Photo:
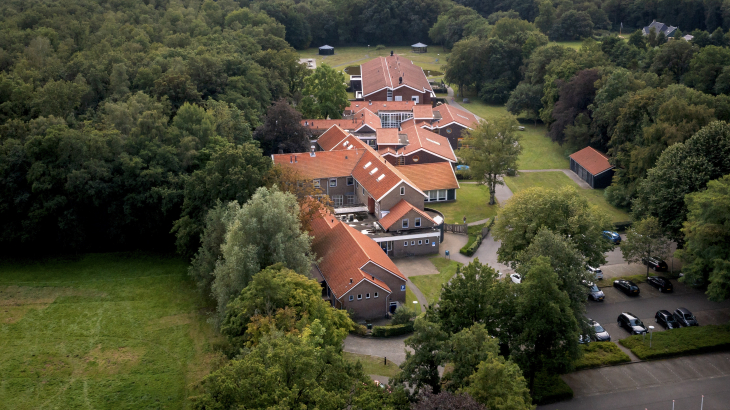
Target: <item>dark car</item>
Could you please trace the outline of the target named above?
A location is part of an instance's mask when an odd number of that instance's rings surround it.
[[[637,296],[640,294],[640,290],[634,282],[626,280],[621,279],[619,280],[615,280],[613,286],[617,288],[626,294],[632,296]]]
[[[590,299],[591,299],[595,301],[603,301],[605,297],[604,292],[599,289],[594,283],[590,282],[585,282],[584,280],[584,284],[589,288],[588,297]]]
[[[673,329],[681,327],[674,317],[669,311],[665,310],[658,310],[655,315],[655,322],[661,325],[667,329]]]
[[[669,279],[664,278],[659,276],[650,276],[647,280],[648,284],[656,288],[661,292],[673,292],[673,287]]]
[[[603,231],[602,234],[604,238],[608,240],[612,243],[618,246],[621,242],[621,238],[619,234],[613,231]]]
[[[686,327],[693,326],[699,326],[698,322],[694,316],[688,309],[684,308],[679,308],[674,311],[673,316],[679,324]]]
[[[643,334],[647,332],[647,329],[638,317],[629,312],[623,312],[617,319],[618,327],[623,327],[633,335]]]
[[[642,258],[642,263],[643,263],[651,268],[655,271],[667,271],[668,269],[668,265],[664,261],[659,258],[655,257],[651,257],[647,258],[646,257]]]
[[[601,341],[611,341],[611,339],[609,334],[599,323],[595,321],[591,321],[591,325],[594,329],[595,333],[595,340],[600,342]]]

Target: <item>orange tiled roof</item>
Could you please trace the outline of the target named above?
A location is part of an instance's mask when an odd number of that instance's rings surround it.
[[[310,153],[292,154],[278,154],[272,155],[273,162],[280,165],[290,167],[298,171],[303,177],[312,179],[341,177],[350,176],[358,161],[367,150],[361,148],[357,149],[340,151],[321,151],[315,152],[313,157]]]
[[[348,137],[348,133],[338,125],[333,125],[317,139],[318,145],[325,151],[329,151]]]
[[[433,108],[429,105],[418,105],[413,107],[413,111],[414,119],[419,120],[424,120],[422,119],[430,120],[434,119]]]
[[[361,69],[363,92],[365,98],[372,93],[385,88],[395,89],[404,86],[412,88],[420,92],[425,92],[434,93],[425,74],[421,68],[408,59],[399,55],[380,57],[369,61],[361,65]],[[399,83],[399,78],[402,78],[402,83]]]
[[[400,140],[397,128],[381,128],[376,130],[376,139],[378,145],[400,145]]]
[[[416,105],[415,101],[373,101],[367,100],[365,101],[350,101],[350,105],[344,110],[347,112],[356,112],[363,108],[367,108],[373,112],[386,111],[398,111],[411,112]]]
[[[402,219],[406,214],[412,210],[418,213],[427,220],[436,225],[436,222],[426,213],[415,207],[404,199],[403,199],[391,208],[389,213],[385,217],[381,218],[378,222],[385,230],[389,230],[392,226]]]
[[[388,162],[375,151],[368,146],[357,164],[352,171],[352,175],[376,201],[380,200],[384,196],[402,182],[404,182],[420,192],[425,197],[424,193],[394,166]]]
[[[454,122],[467,128],[473,129],[479,121],[477,117],[473,114],[464,110],[446,104],[442,104],[433,108],[433,110],[441,113],[442,119],[432,124],[430,128],[442,128]]]
[[[447,162],[434,163],[411,165],[404,165],[397,168],[423,191],[428,191],[442,189],[458,189],[460,186],[456,177],[451,163]]]
[[[374,131],[377,129],[382,127],[380,117],[367,108],[364,108],[354,114],[354,118],[355,122],[361,124],[353,130],[357,132],[362,132],[361,130],[364,126],[368,126],[370,128]]]
[[[591,147],[587,147],[569,156],[571,158],[593,175],[597,175],[614,167],[609,162],[609,160],[607,156]]]
[[[330,213],[312,222],[313,233],[314,237],[312,245],[312,249],[320,260],[318,266],[330,288],[338,300],[362,281],[368,281],[380,287],[386,292],[391,293],[391,289],[381,280],[363,271],[362,267],[371,262],[375,263],[406,283],[405,277],[375,241],[344,223],[336,219]]]
[[[413,120],[404,123],[401,133],[405,133],[408,137],[409,144],[399,150],[398,153],[406,156],[411,155],[420,150],[424,150],[431,153],[439,156],[449,161],[456,162],[457,160],[450,143],[447,138],[434,133],[418,126]]]
[[[330,149],[330,151],[343,150],[364,149],[367,144],[366,144],[361,140],[357,137],[351,134],[349,134],[346,138]]]

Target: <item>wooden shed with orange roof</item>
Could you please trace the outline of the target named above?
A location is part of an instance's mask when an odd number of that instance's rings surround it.
[[[600,189],[605,188],[611,184],[614,171],[614,167],[610,164],[609,159],[606,155],[591,147],[587,147],[570,155],[570,169],[590,185],[593,189]]]

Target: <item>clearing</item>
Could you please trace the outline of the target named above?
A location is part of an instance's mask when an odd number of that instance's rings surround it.
[[[442,70],[449,52],[443,51],[440,46],[431,47],[428,53],[412,53],[410,46],[388,46],[381,50],[375,50],[375,45],[368,47],[359,46],[353,47],[335,47],[335,55],[330,55],[322,56],[318,54],[318,48],[311,48],[298,51],[300,58],[305,58],[314,59],[318,65],[324,63],[339,70],[344,70],[347,66],[359,65],[379,56],[389,56],[391,50],[411,60],[426,71],[430,70],[434,72],[429,76],[429,80],[443,77]]]
[[[461,263],[440,257],[434,257],[429,259],[439,271],[439,274],[411,276],[409,279],[418,287],[427,299],[429,306],[439,301],[442,285],[448,282],[453,277],[456,272],[457,268]]]
[[[467,223],[473,222],[493,217],[497,212],[499,205],[496,204],[492,206],[488,205],[489,201],[489,192],[487,187],[483,185],[471,184],[467,184],[460,181],[460,188],[456,192],[456,201],[444,203],[432,202],[425,203],[425,206],[440,211],[444,216],[445,222],[451,224],[455,223],[462,224],[464,215],[467,219]]]
[[[0,345],[1,402],[4,408],[24,409],[51,408],[138,409],[143,408],[186,408],[195,383],[210,372],[222,360],[211,345],[224,342],[206,321],[204,302],[187,276],[187,264],[179,258],[147,253],[85,254],[79,257],[38,261],[0,261]]]

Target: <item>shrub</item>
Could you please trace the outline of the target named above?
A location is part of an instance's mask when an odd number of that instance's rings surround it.
[[[533,397],[533,401],[535,404],[542,405],[568,400],[573,398],[573,390],[557,375],[550,375],[546,373],[542,373],[536,376],[535,381]]]
[[[630,361],[630,357],[619,348],[618,346],[611,342],[595,342],[585,345],[581,345],[581,349],[583,350],[583,355],[580,359],[575,361],[574,365],[577,370],[609,365],[613,365]]]
[[[457,180],[469,180],[473,179],[473,175],[471,171],[472,170],[456,170],[455,173]]]
[[[473,242],[468,242],[465,246],[460,249],[460,253],[467,256],[472,256],[476,251],[480,245],[482,241],[482,237],[481,234],[478,234]]]
[[[385,46],[381,44],[378,45],[374,48],[377,50],[384,50],[385,48]]]
[[[396,310],[393,316],[392,320],[391,325],[399,325],[406,324],[416,317],[417,313],[409,307],[404,305],[400,305]]]
[[[372,336],[377,337],[391,337],[405,334],[413,332],[413,323],[412,321],[405,324],[398,325],[384,326],[377,326],[373,327]]]
[[[365,325],[359,324],[355,324],[351,332],[352,333],[362,336],[366,336],[367,334],[367,328]]]
[[[702,353],[730,349],[730,324],[724,325],[711,325],[696,327],[689,327],[654,333],[651,349],[649,345],[649,335],[644,341],[641,336],[632,336],[620,341],[622,345],[628,348],[638,357],[643,360],[647,360]]]

